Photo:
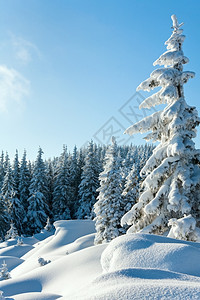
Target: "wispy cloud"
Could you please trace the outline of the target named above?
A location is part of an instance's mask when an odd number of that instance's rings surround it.
[[[19,109],[23,108],[24,102],[24,98],[28,96],[30,93],[30,82],[25,78],[17,71],[16,70],[3,65],[0,65],[0,112],[8,112],[10,108]]]
[[[27,64],[32,61],[33,57],[36,56],[39,58],[41,58],[41,54],[37,46],[33,43],[21,37],[17,36],[12,33],[10,33],[11,40],[14,51],[17,58],[21,62],[25,64]]]

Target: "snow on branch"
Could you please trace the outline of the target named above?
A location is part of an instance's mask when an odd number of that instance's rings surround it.
[[[124,133],[127,134],[131,135],[141,132],[139,133],[143,133],[149,131],[158,124],[160,115],[161,112],[159,111],[157,112],[156,112],[150,116],[147,117],[126,129]]]
[[[163,65],[167,67],[168,66],[178,64],[185,64],[189,62],[189,60],[185,55],[184,57],[183,52],[182,50],[178,51],[169,50],[162,54],[153,64],[154,66],[157,65]]]

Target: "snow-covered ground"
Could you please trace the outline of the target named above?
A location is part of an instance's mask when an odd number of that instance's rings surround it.
[[[76,300],[93,299],[97,300],[104,299],[122,300],[137,299],[200,299],[200,243],[186,242],[159,236],[144,234],[131,234],[118,237],[108,244],[94,246],[94,222],[90,220],[76,220],[72,221],[59,221],[55,222],[56,229],[55,234],[44,231],[31,238],[23,238],[24,245],[17,245],[17,240],[13,239],[0,244],[0,263],[6,261],[12,279],[0,281],[0,287],[6,300],[14,299],[19,300],[48,300],[61,299]],[[44,266],[39,266],[38,258],[52,261]]]

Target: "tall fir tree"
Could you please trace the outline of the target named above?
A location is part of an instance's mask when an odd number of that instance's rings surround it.
[[[27,226],[27,230],[29,234],[32,234],[40,231],[44,226],[46,222],[47,216],[48,213],[49,215],[49,209],[47,203],[48,190],[47,186],[46,169],[45,164],[42,158],[43,151],[39,146],[38,154],[34,166],[32,180],[31,178],[31,183],[29,189],[30,195],[31,195],[28,200],[28,207],[27,214],[25,220],[24,220]]]
[[[96,153],[93,142],[91,141],[87,149],[87,154],[85,158],[85,164],[84,164],[81,178],[81,182],[79,186],[78,196],[79,200],[79,207],[77,213],[77,218],[80,219],[88,218],[92,218],[93,212],[93,207],[96,201],[97,193],[97,189],[99,185],[99,183],[97,171],[98,166],[96,157]]]
[[[24,216],[24,209],[19,199],[18,200],[17,192],[15,189],[15,184],[13,176],[13,173],[11,168],[10,163],[8,163],[6,172],[1,192],[9,215],[9,219],[13,221],[17,229],[20,234],[22,233],[22,224]]]
[[[182,47],[185,37],[182,33],[181,24],[179,24],[175,15],[172,16],[173,26],[173,32],[170,38],[166,41],[167,51],[163,54],[155,61],[154,65],[164,65],[164,67],[154,70],[149,78],[140,84],[138,90],[142,89],[149,91],[156,87],[162,87],[159,91],[146,99],[141,103],[140,108],[149,108],[161,104],[166,104],[165,108],[144,119],[127,129],[125,132],[131,135],[134,133],[152,131],[146,138],[148,140],[158,141],[159,145],[154,150],[152,155],[143,168],[141,172],[146,177],[143,183],[144,190],[139,199],[138,203],[134,205],[126,220],[128,225],[132,225],[127,232],[136,232],[140,231],[148,233],[160,234],[167,233],[171,225],[173,226],[169,236],[182,239],[196,241],[196,236],[195,227],[200,225],[200,198],[196,191],[199,189],[200,181],[200,167],[196,164],[200,159],[200,151],[195,149],[194,143],[192,140],[196,135],[196,128],[200,122],[197,111],[194,106],[189,106],[185,100],[183,86],[189,79],[194,77],[195,73],[188,71],[183,71],[183,65],[189,62],[188,58],[184,56]]]
[[[71,201],[71,194],[70,177],[69,168],[68,157],[67,148],[68,147],[64,146],[63,151],[60,158],[56,172],[57,174],[55,178],[54,188],[53,195],[53,215],[54,220],[65,219],[69,219],[71,218],[70,214],[70,210],[69,208]]]
[[[16,196],[19,197],[19,182],[20,172],[19,159],[18,154],[18,150],[16,150],[15,159],[14,157],[13,172],[14,187],[15,193],[16,191]]]
[[[10,204],[10,199],[14,190],[14,182],[13,175],[10,163],[8,160],[6,171],[5,169],[5,174],[3,183],[2,187],[1,192],[4,197],[5,203],[8,208]]]
[[[24,208],[25,212],[27,212],[28,206],[28,199],[30,195],[29,190],[31,177],[30,172],[28,166],[26,155],[26,151],[24,151],[20,167],[19,182],[19,189],[20,201],[22,204]]]
[[[121,160],[118,154],[118,148],[116,143],[113,139],[112,145],[108,149],[106,153],[105,161],[104,166],[104,171],[99,175],[100,182],[100,186],[98,190],[99,194],[97,198],[98,200],[94,206],[94,211],[96,215],[95,219],[97,232],[95,238],[95,244],[99,244],[103,243],[108,242],[115,238],[121,234],[124,233],[124,229],[121,227],[120,220],[124,213],[124,203],[121,194],[122,192],[120,184],[121,180],[120,167],[120,162]]]
[[[50,159],[46,162],[47,176],[47,186],[48,190],[47,203],[49,207],[50,215],[51,219],[52,218],[52,214],[51,211],[52,213],[53,198],[54,182],[55,179],[54,174],[54,169],[52,161]]]
[[[8,229],[9,229],[10,219],[10,218],[7,207],[5,203],[4,197],[1,192],[0,195],[0,237],[3,241],[5,236],[5,235]]]
[[[0,157],[0,190],[1,190],[3,183],[5,174],[4,163],[4,153],[2,150],[2,153]]]
[[[78,187],[80,183],[79,180],[78,163],[78,158],[77,147],[75,146],[73,150],[73,154],[71,159],[70,170],[70,179],[71,191],[72,195],[70,209],[71,207],[71,214],[72,218],[75,217],[76,210],[77,206],[78,192]]]

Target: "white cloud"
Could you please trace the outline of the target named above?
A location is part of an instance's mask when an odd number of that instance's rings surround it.
[[[7,112],[11,109],[20,109],[23,107],[24,103],[24,98],[29,96],[30,90],[30,82],[25,78],[18,72],[16,70],[3,65],[0,65],[0,112]]]
[[[41,58],[41,54],[37,46],[29,41],[24,39],[20,37],[15,36],[13,33],[10,33],[11,39],[12,44],[14,48],[15,54],[18,60],[20,60],[22,63],[27,64],[32,61],[33,56],[37,56],[37,57]]]

